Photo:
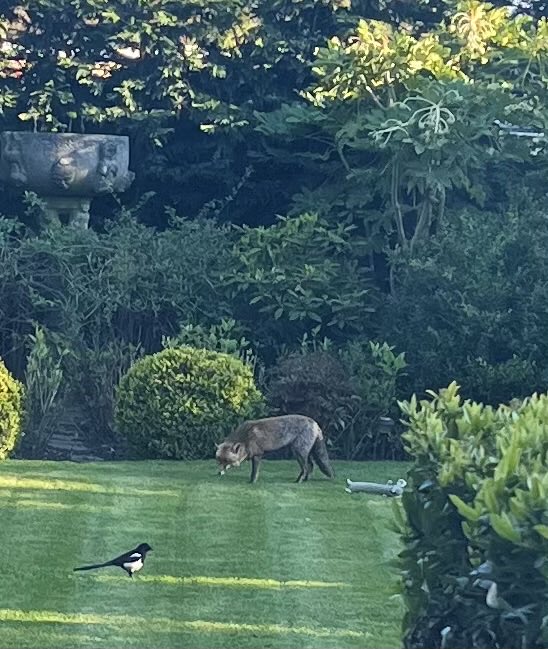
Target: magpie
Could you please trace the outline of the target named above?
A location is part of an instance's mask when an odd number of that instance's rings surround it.
[[[129,577],[133,577],[133,573],[139,571],[143,566],[147,552],[152,550],[151,546],[147,543],[142,543],[136,547],[136,548],[113,559],[103,563],[90,565],[74,568],[74,571],[79,571],[95,569],[110,566],[117,566],[122,568],[128,573]]]

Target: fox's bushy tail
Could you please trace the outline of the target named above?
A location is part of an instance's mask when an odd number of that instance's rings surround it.
[[[326,444],[323,438],[318,437],[315,442],[311,450],[312,457],[319,468],[324,474],[330,478],[334,478],[335,474],[329,460]]]

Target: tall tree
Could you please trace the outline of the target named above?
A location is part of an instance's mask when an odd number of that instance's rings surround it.
[[[540,170],[547,168],[546,129],[548,125],[547,97],[548,22],[472,0],[459,2],[453,13],[434,28],[418,34],[404,24],[397,26],[374,20],[361,20],[353,33],[343,39],[332,37],[324,48],[319,48],[313,70],[317,80],[302,97],[309,103],[292,102],[278,111],[261,116],[261,130],[272,139],[274,155],[281,156],[280,143],[285,138],[294,160],[317,171],[307,175],[308,185],[295,199],[295,210],[318,209],[326,216],[361,224],[372,238],[377,236],[379,248],[388,240],[393,253],[411,255],[417,242],[427,237],[444,217],[446,203],[467,200],[479,204],[504,201],[533,165]]]

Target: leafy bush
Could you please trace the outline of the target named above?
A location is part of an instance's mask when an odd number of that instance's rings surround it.
[[[396,425],[390,430],[384,427],[379,427],[380,417],[388,417],[398,420],[397,399],[401,378],[407,365],[404,352],[396,355],[393,348],[387,344],[370,341],[366,343],[356,341],[348,344],[340,351],[341,360],[352,378],[355,391],[360,400],[360,409],[353,419],[352,430],[348,431],[346,443],[350,459],[401,459],[403,452],[400,429]]]
[[[268,400],[273,409],[283,414],[296,413],[308,415],[318,421],[328,438],[332,453],[347,459],[393,459],[402,457],[402,447],[399,431],[394,430],[388,434],[378,427],[379,417],[395,415],[397,379],[405,366],[404,354],[395,355],[392,348],[385,343],[351,343],[338,350],[330,349],[331,345],[316,347],[305,340],[300,353],[292,353],[281,357],[268,373]]]
[[[21,423],[23,415],[23,385],[13,377],[5,366],[3,361],[0,359],[0,460],[5,459],[15,447],[21,432]]]
[[[113,444],[117,441],[114,418],[116,391],[121,379],[141,354],[140,348],[115,339],[107,343],[100,349],[81,346],[69,357],[67,373],[71,379],[70,396],[79,407],[79,416],[75,422],[83,436],[91,443]]]
[[[122,379],[118,390],[115,415],[118,431],[125,436],[140,457],[191,459],[204,459],[212,456],[215,442],[219,442],[241,421],[258,415],[262,410],[262,396],[254,384],[251,369],[233,356],[202,349],[186,347],[166,349],[137,361]]]
[[[409,476],[409,489],[402,498],[406,518],[403,535],[405,548],[401,555],[404,594],[407,608],[404,624],[404,646],[415,649],[434,647],[504,649],[519,647],[537,649],[548,645],[548,520],[546,512],[548,493],[548,395],[535,395],[514,406],[501,406],[497,409],[461,399],[455,382],[438,394],[431,392],[432,400],[417,401],[415,397],[400,406],[408,419],[409,429],[404,436],[408,450],[414,460]]]
[[[64,228],[34,236],[31,232],[20,238],[8,235],[0,239],[0,301],[5,307],[1,313],[0,332],[7,331],[9,336],[0,335],[0,353],[11,352],[10,365],[24,370],[27,335],[33,332],[35,323],[66,339],[66,346],[75,350],[81,345],[100,350],[109,342],[115,339],[142,346],[146,352],[159,350],[163,336],[172,334],[179,329],[180,323],[195,320],[217,322],[228,313],[219,276],[229,262],[231,240],[226,229],[207,221],[196,223],[176,219],[173,229],[160,233],[123,217],[103,234]]]
[[[465,396],[494,405],[544,389],[548,364],[548,292],[545,279],[548,273],[548,216],[544,207],[524,202],[524,207],[504,213],[465,210],[452,214],[436,235],[418,251],[415,257],[394,265],[396,289],[382,313],[381,326],[385,339],[407,353],[409,381],[408,394],[423,392],[428,386],[438,389],[456,378]]]
[[[267,394],[269,403],[273,410],[281,414],[301,414],[309,416],[318,422],[326,436],[333,453],[347,458],[348,448],[344,442],[345,432],[351,424],[352,420],[359,408],[359,400],[349,375],[341,361],[335,353],[322,349],[309,352],[292,353],[280,358],[267,374],[268,389]]]
[[[164,337],[163,346],[167,348],[180,347],[190,347],[201,348],[222,353],[233,355],[251,368],[257,388],[263,390],[265,382],[265,366],[252,347],[250,342],[243,334],[243,327],[231,319],[222,319],[220,323],[207,326],[199,324],[190,324],[182,325],[177,335]]]
[[[164,348],[188,347],[202,348],[222,353],[233,355],[253,367],[255,366],[256,358],[250,346],[250,342],[238,331],[238,327],[235,321],[231,319],[223,319],[220,324],[214,324],[208,327],[201,325],[188,324],[181,326],[179,334],[166,337],[162,340]]]
[[[207,95],[200,94],[198,79],[214,80],[226,77],[223,61],[239,54],[239,49],[259,27],[246,12],[240,11],[238,2],[201,2],[198,7],[192,2],[173,2],[166,0],[144,4],[136,0],[110,0],[101,11],[85,0],[75,0],[68,4],[63,0],[29,0],[23,10],[12,3],[0,13],[0,30],[11,37],[6,39],[5,62],[0,72],[5,88],[0,95],[0,107],[11,116],[14,112],[20,120],[31,122],[37,130],[83,130],[92,123],[121,122],[134,118],[141,123],[160,122],[169,115],[179,114],[183,106],[197,108],[206,103]],[[229,37],[233,29],[238,30],[239,38]],[[192,36],[186,36],[189,24],[193,25]]]
[[[546,385],[546,377],[540,370],[535,360],[518,358],[515,354],[512,358],[496,363],[490,363],[482,358],[470,359],[465,363],[458,378],[459,385],[465,383],[467,395],[474,395],[474,399],[496,405],[508,401],[512,395],[524,397],[528,389]]]
[[[269,228],[244,228],[234,250],[235,260],[224,276],[232,291],[232,297],[238,320],[254,332],[255,341],[268,351],[278,353],[285,343],[302,339],[303,335],[313,331],[320,337],[327,336],[336,341],[371,328],[370,317],[375,308],[376,298],[372,280],[364,266],[360,248],[353,236],[354,228],[340,224],[334,227],[311,213],[296,217],[281,219],[279,223]]]
[[[36,327],[35,333],[30,335],[29,339],[32,346],[28,357],[25,378],[26,391],[24,421],[24,433],[20,447],[21,454],[25,457],[38,458],[42,456],[51,437],[58,430],[60,415],[66,404],[66,385],[64,381],[63,362],[68,353],[67,349],[59,345],[57,340],[50,336],[41,327]]]

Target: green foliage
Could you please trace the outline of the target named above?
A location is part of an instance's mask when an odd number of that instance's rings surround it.
[[[244,168],[254,169],[239,196],[224,213],[224,217],[237,222],[270,223],[276,214],[316,211],[338,223],[344,220],[362,226],[370,242],[381,232],[390,238],[391,247],[413,248],[418,240],[428,237],[431,227],[444,216],[446,203],[456,196],[475,203],[504,200],[506,193],[494,185],[493,179],[510,184],[536,185],[530,174],[531,168],[546,167],[546,139],[511,136],[496,124],[511,124],[546,133],[547,21],[524,16],[524,11],[536,16],[535,10],[520,3],[521,13],[511,16],[509,9],[476,2],[368,2],[334,3],[269,1],[256,8],[260,36],[227,71],[227,79],[211,94],[230,92],[231,105],[248,125],[204,144],[188,127],[177,136],[185,144],[159,154],[171,173],[193,193],[196,187],[219,187],[219,176],[230,180],[229,187],[237,184]],[[201,126],[217,131],[222,119]],[[158,158],[156,177],[159,181],[165,167]],[[183,155],[190,163],[185,170],[177,163]],[[185,151],[188,136],[197,144]],[[514,173],[510,177],[503,167],[509,165]],[[386,241],[374,241],[380,251]],[[196,200],[196,212],[205,201]]]
[[[205,221],[198,223],[179,221],[171,230],[160,233],[129,220],[121,219],[104,234],[65,228],[47,231],[37,236],[31,234],[18,238],[7,236],[0,244],[0,298],[5,306],[2,313],[2,327],[12,333],[11,338],[2,340],[5,352],[9,350],[14,366],[25,367],[21,358],[26,335],[32,331],[35,322],[57,335],[65,337],[67,347],[75,349],[83,346],[100,351],[114,339],[141,346],[146,351],[160,349],[162,336],[178,331],[180,323],[195,319],[218,321],[227,313],[227,305],[222,293],[219,276],[230,258],[230,239],[226,230]]]
[[[348,457],[349,451],[342,441],[345,433],[359,407],[359,400],[355,392],[350,375],[336,354],[325,350],[319,350],[308,352],[292,353],[278,359],[268,374],[268,401],[273,410],[281,414],[302,414],[312,417],[320,426],[328,439],[328,443],[333,452],[343,457]]]
[[[381,314],[381,327],[386,337],[399,348],[407,350],[406,357],[409,363],[409,392],[421,392],[429,385],[437,389],[455,378],[462,384],[465,395],[494,405],[544,389],[548,355],[546,321],[548,298],[545,281],[548,270],[548,234],[546,214],[543,208],[522,198],[520,207],[504,213],[471,210],[452,212],[447,222],[429,242],[417,248],[417,255],[406,263],[399,263],[394,266],[396,292],[388,300]]]
[[[198,112],[201,130],[210,133],[228,126],[243,126],[250,114],[249,102],[264,106],[277,102],[278,94],[291,96],[294,81],[307,74],[306,66],[316,46],[328,36],[345,28],[351,18],[353,8],[347,0],[303,1],[273,0],[259,4],[245,0],[207,1],[197,3],[193,0],[159,0],[153,4],[136,0],[109,0],[98,5],[84,0],[74,0],[68,5],[61,0],[29,0],[24,7],[10,1],[0,14],[0,35],[4,42],[0,74],[5,83],[1,106],[8,112],[17,111],[20,119],[51,130],[81,127],[83,122],[123,121],[127,117],[155,122],[169,115],[184,116]],[[160,129],[160,137],[165,136],[166,129]],[[362,14],[365,7],[355,7]]]
[[[179,333],[174,336],[165,337],[162,342],[165,348],[189,347],[206,349],[234,356],[254,368],[257,359],[250,347],[251,343],[242,335],[235,320],[231,319],[223,319],[220,323],[205,327],[201,325],[188,324],[181,326]]]
[[[403,354],[396,355],[388,344],[353,342],[338,350],[323,345],[311,349],[306,345],[297,353],[293,353],[280,357],[268,373],[268,400],[273,409],[282,414],[295,413],[307,414],[318,422],[327,436],[332,453],[345,459],[399,459],[403,455],[399,431],[395,430],[389,435],[379,429],[379,417],[395,416],[397,383],[400,375],[406,365]]]
[[[280,349],[282,342],[300,339],[310,330],[320,337],[324,335],[334,339],[353,333],[366,331],[370,325],[370,314],[375,310],[375,293],[369,275],[363,264],[360,241],[352,239],[353,228],[342,225],[332,226],[309,213],[298,217],[281,219],[277,225],[267,228],[244,228],[235,247],[235,267],[228,269],[224,279],[232,289],[232,297],[242,303],[238,311],[238,319],[254,331],[255,338],[262,347]]]
[[[109,341],[100,348],[80,346],[68,357],[66,373],[70,378],[70,391],[73,402],[78,404],[79,412],[75,422],[83,436],[92,442],[112,443],[118,441],[114,423],[114,413],[116,390],[122,377],[142,354],[139,347],[118,339],[114,339]]]
[[[59,430],[59,422],[61,414],[66,406],[66,385],[64,381],[63,362],[69,351],[54,340],[49,339],[43,328],[36,326],[34,334],[29,334],[29,340],[31,347],[27,362],[25,373],[25,398],[24,433],[20,448],[22,456],[30,458],[38,458],[42,457],[48,442],[53,434]]]
[[[122,379],[118,390],[115,416],[118,431],[125,436],[139,457],[190,459],[203,459],[213,456],[215,443],[220,441],[240,423],[259,414],[263,404],[262,396],[255,386],[251,369],[233,356],[202,349],[185,347],[166,349],[137,361]]]
[[[258,22],[241,2],[176,2],[166,0],[146,4],[137,0],[114,0],[98,5],[81,0],[68,3],[61,0],[32,0],[23,7],[13,6],[0,15],[0,23],[5,26],[8,38],[0,73],[6,85],[4,107],[17,111],[20,120],[33,122],[35,128],[54,130],[81,128],[87,123],[148,118],[152,121],[178,113],[186,108],[221,104],[220,99],[203,92],[194,82],[194,77],[221,78],[227,75],[223,59],[238,56],[241,47],[256,38]]]
[[[523,396],[529,391],[544,383],[544,375],[539,376],[540,372],[536,360],[521,359],[514,355],[511,359],[495,363],[489,363],[481,358],[469,359],[460,372],[462,379],[466,386],[466,393],[487,403],[496,404],[508,402],[512,395]]]
[[[161,340],[179,329],[180,323],[199,319],[206,327],[209,320],[218,321],[228,313],[219,278],[230,256],[230,239],[226,231],[205,220],[199,223],[178,221],[171,230],[160,233],[129,220],[122,219],[102,234],[64,228],[16,237],[8,227],[0,239],[0,296],[3,306],[0,316],[1,327],[0,346],[11,366],[22,376],[26,369],[28,336],[33,335],[35,324],[47,332],[47,341],[54,342],[62,357],[61,365],[57,367],[58,352],[31,363],[33,376],[31,437],[24,443],[39,443],[35,450],[43,447],[55,415],[44,418],[39,413],[50,398],[43,394],[57,370],[63,374],[60,392],[66,392],[71,405],[80,410],[75,422],[91,440],[113,441],[113,394],[120,377],[135,359],[139,347],[144,353],[161,349]]]
[[[16,445],[21,432],[21,424],[23,416],[23,407],[24,389],[21,383],[14,378],[7,369],[2,360],[0,360],[0,460],[5,459],[12,451]]]
[[[432,399],[418,402],[415,397],[401,406],[409,427],[404,436],[407,449],[415,461],[409,474],[409,489],[403,498],[406,521],[403,533],[405,548],[401,555],[404,594],[407,608],[404,643],[405,647],[489,647],[541,649],[548,638],[548,582],[546,570],[548,547],[546,500],[548,493],[548,474],[546,470],[548,454],[548,395],[532,396],[516,407],[501,406],[497,409],[461,399],[455,382],[438,394],[430,392]]]
[[[385,343],[371,342],[365,343],[354,341],[346,345],[340,352],[341,360],[352,378],[354,390],[360,401],[359,409],[353,418],[350,430],[345,431],[344,444],[347,449],[346,456],[350,459],[400,459],[402,455],[402,446],[399,428],[395,427],[389,432],[379,425],[380,417],[388,417],[398,420],[397,400],[401,387],[401,378],[406,367],[405,353],[395,354],[394,348]]]
[[[272,157],[280,154],[280,145],[285,142],[295,162],[309,172],[296,199],[300,211],[317,204],[326,206],[321,210],[360,225],[371,238],[382,232],[384,243],[401,254],[413,253],[418,242],[427,239],[440,221],[446,218],[446,205],[456,198],[482,205],[488,198],[498,203],[508,197],[508,188],[525,182],[531,166],[547,168],[547,150],[544,134],[548,118],[546,109],[548,22],[519,15],[513,16],[505,9],[469,0],[456,3],[451,14],[429,29],[412,29],[409,24],[396,25],[376,20],[361,20],[350,35],[330,37],[326,46],[318,48],[313,69],[317,80],[302,95],[311,105],[295,102],[259,116],[259,128],[272,142]],[[508,124],[523,128],[538,133],[539,137],[519,137],[508,135]],[[507,168],[514,170],[509,178]]]

